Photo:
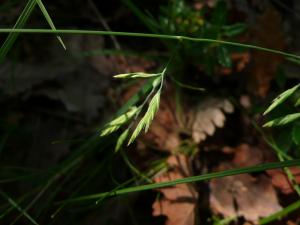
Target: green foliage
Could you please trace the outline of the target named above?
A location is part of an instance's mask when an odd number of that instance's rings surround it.
[[[220,39],[233,37],[241,33],[245,30],[245,25],[240,23],[238,24],[227,24],[227,9],[225,1],[217,1],[216,5],[212,11],[211,15],[207,15],[206,11],[209,9],[205,6],[199,10],[194,9],[183,0],[175,0],[171,1],[170,5],[162,9],[162,15],[159,20],[161,29],[160,32],[171,34],[184,35],[194,37]],[[192,44],[184,43],[179,50],[179,51],[183,52],[178,56],[182,58],[177,60],[186,64],[187,57],[190,64],[201,64],[205,66],[206,73],[210,75],[213,73],[218,66],[230,67],[232,66],[230,54],[231,54],[232,50],[226,46],[209,43],[198,43]]]
[[[46,19],[52,30],[56,30],[55,26],[53,22],[41,0],[28,0],[28,1],[25,7],[14,26],[13,29],[16,29],[23,28],[27,22],[27,21],[32,13],[36,5],[37,4],[38,4],[43,14]],[[0,63],[4,60],[7,54],[13,45],[19,35],[18,33],[9,33],[9,34],[5,41],[2,45],[0,51]],[[66,49],[65,45],[62,40],[60,36],[56,36],[64,49]]]
[[[274,137],[274,142],[284,153],[288,158],[294,157],[298,157],[300,151],[300,147],[299,143],[300,135],[299,122],[297,122],[300,118],[300,113],[298,112],[297,103],[299,100],[298,91],[300,84],[299,84],[281,93],[278,97],[274,99],[272,103],[265,112],[264,115],[268,114],[268,121],[262,126],[274,128],[274,132],[272,136]]]
[[[280,108],[278,107],[280,106],[290,98],[296,93],[300,85],[300,84],[297,85],[285,91],[275,98],[272,103],[264,113],[264,115],[268,114],[276,109]],[[300,113],[294,112],[296,113],[288,113],[282,116],[276,118],[269,121],[262,126],[266,127],[270,127],[283,126],[293,122],[299,119],[300,117]],[[298,98],[293,105],[292,111],[296,111],[297,103],[299,100]],[[278,110],[279,112],[281,111],[279,110]]]
[[[224,36],[233,37],[242,33],[247,29],[246,25],[243,23],[234,23],[236,24],[228,25],[224,25],[222,28]]]
[[[264,115],[265,115],[272,111],[277,107],[284,102],[296,92],[300,85],[299,83],[298,85],[294,86],[294,87],[287,90],[282,93],[277,97],[274,99],[272,103],[264,113]]]
[[[129,133],[129,129],[126,129],[119,137],[116,144],[115,148],[115,152],[118,152],[121,148],[125,141],[128,137]]]
[[[296,107],[300,106],[300,98],[298,98],[298,99],[295,103],[295,107]]]
[[[41,0],[30,0],[13,29],[0,29],[0,32],[10,32],[7,40],[0,50],[0,61],[4,58],[15,40],[19,32],[44,33],[59,34],[57,33],[99,35],[113,35],[142,37],[163,39],[169,49],[176,50],[175,61],[185,65],[186,61],[193,64],[199,63],[207,65],[207,72],[212,71],[218,66],[231,67],[232,63],[230,56],[232,51],[237,50],[228,47],[240,47],[256,49],[293,57],[299,59],[299,56],[257,46],[242,44],[223,40],[237,35],[245,31],[246,27],[243,23],[228,24],[227,17],[227,9],[224,1],[219,1],[211,14],[207,15],[205,6],[202,10],[195,10],[183,0],[172,0],[168,6],[162,7],[158,20],[142,12],[129,0],[124,0],[139,18],[152,30],[153,34],[121,32],[113,32],[93,30],[57,30]],[[138,78],[144,78],[149,79],[138,94],[134,96],[120,109],[115,119],[106,124],[99,134],[103,138],[93,137],[84,143],[70,158],[59,165],[51,176],[47,177],[43,176],[42,189],[38,190],[38,197],[62,176],[66,176],[47,201],[51,202],[65,184],[61,184],[71,182],[76,166],[93,150],[105,149],[102,142],[110,143],[107,136],[117,131],[129,123],[127,128],[123,131],[117,140],[114,152],[118,152],[129,137],[128,144],[132,143],[144,129],[147,132],[159,108],[161,94],[166,68],[162,72],[149,74],[141,72],[116,75],[115,78],[129,79]],[[230,170],[181,179],[169,182],[131,187],[113,191],[75,199],[75,201],[80,201],[105,197],[170,186],[182,183],[201,181],[221,177],[252,172],[257,172],[265,170],[299,165],[299,160],[260,165],[253,167]],[[17,30],[17,28],[22,28],[37,2],[52,30],[39,29]],[[280,98],[274,101],[265,114],[274,110],[296,92],[299,85],[281,94]],[[270,121],[268,126],[283,125],[295,121],[300,113],[293,113]],[[292,136],[295,145],[299,145],[299,125],[294,124]],[[174,43],[167,43],[167,40],[180,40],[180,49],[175,47]],[[87,182],[85,178],[76,176],[75,184]],[[16,204],[16,200],[9,203],[27,217],[25,211],[21,211]],[[183,84],[179,84],[188,88],[202,91],[203,89],[193,87]],[[60,36],[56,36],[61,44],[65,47]],[[101,170],[105,163],[101,161],[101,165],[96,168]],[[140,105],[141,97],[146,95],[144,100]],[[300,100],[295,103],[296,108],[300,104]],[[144,111],[144,115],[139,115]],[[137,122],[135,120],[142,118]],[[133,131],[130,137],[131,129]],[[91,175],[90,179],[95,177]]]
[[[201,175],[188,177],[165,182],[155,183],[148,184],[144,185],[129,187],[114,191],[115,192],[107,192],[85,196],[80,197],[71,199],[61,202],[62,203],[66,203],[79,202],[107,197],[127,194],[137,192],[167,187],[173,186],[178,184],[198,182],[203,181],[229,176],[241,174],[246,173],[252,173],[279,168],[296,166],[300,165],[300,160],[299,159],[295,160],[290,160],[282,162],[268,163],[260,165],[235,169],[231,169],[219,172],[217,172]]]
[[[20,213],[26,217],[31,223],[35,225],[39,225],[25,210],[20,207],[18,203],[9,196],[4,192],[0,190],[0,194],[3,198],[7,200],[11,206],[19,211],[20,211]]]
[[[136,113],[137,113],[139,109],[136,107],[132,107],[129,111],[121,115],[115,119],[111,121],[101,130],[100,135],[102,137],[110,134],[116,131],[122,126],[131,120]]]
[[[134,141],[144,128],[146,133],[153,120],[155,115],[159,108],[160,99],[161,91],[163,83],[163,78],[166,72],[166,68],[160,73],[151,74],[142,72],[122,74],[114,76],[116,78],[128,79],[135,78],[148,78],[152,79],[151,82],[152,90],[147,96],[143,103],[139,106],[133,106],[130,110],[125,113],[123,113],[115,119],[110,122],[101,130],[100,135],[102,137],[110,134],[118,130],[122,126],[131,121],[133,117],[137,118],[145,106],[149,102],[147,109],[145,113],[136,126],[129,139],[128,144],[129,145],[134,142]],[[115,148],[115,152],[119,151],[121,147],[128,137],[129,136],[130,128],[133,124],[134,120],[129,127],[120,135],[118,139]]]
[[[172,0],[168,2],[168,4],[161,6],[159,15],[156,20],[153,15],[152,17],[151,12],[144,13],[132,0],[122,0],[133,12],[152,32],[156,33],[180,36],[188,36],[193,38],[214,39],[224,39],[232,38],[242,33],[247,29],[245,23],[228,24],[228,10],[225,1],[217,1],[216,6],[212,9],[205,5],[204,3],[202,9],[196,9],[183,0]],[[191,43],[183,42],[177,50],[178,53],[174,61],[178,61],[177,67],[183,67],[187,64],[204,64],[207,74],[212,74],[218,66],[230,67],[232,66],[230,54],[233,50],[226,46],[215,43]],[[177,48],[175,43],[164,43],[167,48],[173,50]],[[213,12],[207,15],[207,11]]]
[[[266,114],[273,112],[273,113],[285,114],[278,118],[278,117],[264,124],[265,127],[275,127],[273,136],[276,137],[271,142],[271,147],[275,150],[280,161],[283,161],[295,157],[299,158],[300,146],[300,131],[299,122],[295,121],[300,118],[300,113],[296,113],[297,109],[297,104],[293,103],[291,107],[287,107],[289,104],[282,104],[289,99],[291,102],[295,102],[299,101],[297,94],[297,91],[300,84],[299,84],[294,87],[287,90],[281,94],[275,99],[271,105],[265,112]],[[280,219],[299,208],[299,202],[295,202],[276,213],[260,220],[260,224],[266,224],[276,220]],[[297,194],[300,195],[300,188],[296,181],[294,174],[286,167],[284,170],[289,180]],[[270,144],[269,140],[266,142]]]
[[[281,117],[268,122],[263,125],[264,127],[268,127],[281,126],[285,125],[294,121],[300,118],[300,113],[296,113],[287,115]]]
[[[232,222],[237,220],[237,218],[235,217],[221,218],[217,216],[214,216],[212,217],[213,225],[227,225],[232,223]]]
[[[231,67],[232,65],[232,64],[229,51],[228,50],[228,49],[223,46],[220,46],[218,50],[218,56],[219,62],[222,66],[227,67]]]
[[[146,112],[142,118],[137,125],[130,138],[128,144],[129,145],[134,141],[144,128],[146,133],[151,123],[154,118],[155,115],[158,110],[159,106],[161,91],[162,86],[163,82],[163,77],[165,73],[166,69],[164,69],[164,71],[159,75],[161,76],[153,80],[152,85],[153,88],[151,93],[149,94],[144,102],[141,107],[143,107],[147,102],[153,92],[155,92],[157,87],[159,86],[158,90],[151,99]]]
[[[292,134],[292,138],[295,144],[299,146],[300,144],[300,125],[299,123],[295,123],[293,127]]]
[[[18,19],[13,28],[13,29],[22,28],[24,27],[28,19],[36,5],[36,0],[29,0],[26,5],[24,9],[20,15]],[[6,39],[2,45],[0,51],[0,63],[2,63],[6,56],[9,51],[15,42],[17,38],[20,35],[17,33],[9,33],[8,37]]]
[[[43,3],[42,4],[42,0],[35,0],[39,6],[43,14],[46,19],[52,30],[56,30],[56,28],[50,16]],[[66,47],[61,37],[59,36],[57,36],[57,38],[60,43],[65,50],[66,50]]]
[[[277,221],[283,218],[289,214],[300,208],[300,201],[297,201],[293,203],[284,208],[280,211],[276,213],[262,219],[259,222],[260,225],[267,224],[269,224],[271,222],[279,222]]]
[[[153,120],[155,115],[159,108],[160,100],[160,96],[161,94],[159,90],[154,96],[150,102],[146,113],[145,114],[143,118],[144,118],[145,122],[145,132],[147,132],[151,123]]]
[[[130,141],[129,139],[128,145],[130,145],[137,137],[141,132],[144,128],[146,133],[152,121],[153,120],[156,113],[158,111],[160,99],[160,91],[158,91],[154,96],[150,102],[147,110],[143,117],[138,124],[135,129],[131,136]]]

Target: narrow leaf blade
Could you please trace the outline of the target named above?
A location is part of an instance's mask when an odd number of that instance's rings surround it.
[[[292,132],[292,138],[294,142],[296,145],[300,145],[300,125],[299,123],[295,123],[297,124],[294,124]]]
[[[218,50],[218,60],[221,65],[225,67],[230,68],[232,65],[231,57],[229,52],[227,48],[224,46],[220,46]]]
[[[31,223],[35,225],[39,225],[25,210],[20,207],[18,203],[9,196],[4,192],[0,190],[0,193],[9,203],[14,208],[21,212]]]
[[[36,1],[40,8],[43,14],[51,28],[51,29],[55,31],[56,29],[56,28],[50,16],[43,3],[42,4],[42,0],[36,0]],[[66,50],[66,47],[62,39],[58,34],[57,37],[57,38],[60,43],[61,43],[62,47]]]
[[[287,100],[290,96],[296,92],[300,85],[299,83],[298,85],[294,86],[294,87],[289,89],[282,93],[276,98],[273,101],[273,102],[264,113],[264,115],[265,115],[272,111],[273,110],[279,105]]]
[[[268,127],[281,126],[285,125],[294,121],[298,119],[300,119],[300,113],[295,113],[293,114],[289,114],[285,116],[281,117],[278,118],[268,122],[263,125],[264,127]]]
[[[190,183],[209,180],[223,177],[230,176],[247,173],[261,172],[267,170],[289,167],[298,166],[300,165],[300,159],[296,159],[294,160],[290,160],[281,162],[277,162],[262,164],[254,166],[227,170],[219,172],[215,172],[201,175],[177,179],[172,181],[156,183],[149,184],[130,187],[126,187],[112,192],[107,192],[89,195],[75,198],[64,201],[59,203],[65,203],[78,202],[95,199],[98,199],[104,196],[109,197],[143,191],[172,186],[185,183]]]
[[[19,29],[24,27],[32,12],[36,5],[36,0],[29,0],[14,26],[13,29]],[[1,47],[0,52],[0,64],[4,60],[7,54],[15,42],[17,38],[19,35],[19,33],[9,33],[9,34],[4,42]]]

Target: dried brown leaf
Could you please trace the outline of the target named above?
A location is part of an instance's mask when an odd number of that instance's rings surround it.
[[[215,132],[217,128],[222,128],[224,125],[226,117],[225,118],[225,113],[231,113],[235,110],[233,106],[227,99],[211,98],[207,98],[198,105],[189,115],[188,123],[188,127],[190,127],[192,131],[192,137],[197,144],[206,139],[207,136],[212,136]]]
[[[163,197],[155,201],[153,205],[153,216],[159,216],[163,215],[167,217],[166,225],[195,225],[195,211],[197,203],[198,198],[198,194],[193,184],[180,184],[175,186],[159,189],[159,190],[163,195]],[[170,169],[165,173],[155,178],[155,182],[164,182],[186,177],[191,175],[189,167],[189,162],[187,156],[183,155],[169,156],[168,162]]]
[[[212,180],[210,183],[210,206],[215,214],[220,214],[225,217],[244,217],[248,221],[255,223],[257,223],[260,218],[270,215],[279,211],[282,207],[279,205],[277,196],[270,180],[265,175],[261,175],[254,177],[248,174],[243,174],[241,175],[233,176]],[[231,168],[230,164],[224,164],[221,166],[222,170]]]
[[[234,154],[234,159],[233,157],[232,164],[236,167],[243,167],[254,166],[264,162],[264,150],[260,148],[252,146],[250,146],[247,144],[242,144],[234,148],[228,147],[224,147],[223,150],[224,153],[230,153]]]
[[[296,192],[295,191],[291,183],[286,174],[283,170],[278,169],[276,170],[271,170],[267,171],[268,175],[271,177],[273,185],[277,188],[283,193],[286,194],[290,194],[294,192]],[[296,167],[293,167],[289,169],[295,178],[295,180],[299,185],[300,183],[300,168]]]
[[[234,73],[232,72],[240,72],[244,70],[249,63],[250,61],[250,56],[249,52],[245,52],[239,53],[240,52],[236,53],[232,53],[231,56],[231,60],[233,64],[233,68],[223,67],[218,68],[218,74],[223,75],[230,75]]]

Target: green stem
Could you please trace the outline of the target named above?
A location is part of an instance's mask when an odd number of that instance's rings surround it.
[[[59,203],[81,202],[79,201],[98,199],[104,196],[108,197],[120,195],[149,190],[166,187],[173,186],[179,184],[197,182],[202,181],[229,176],[247,173],[259,172],[263,171],[287,167],[300,166],[300,159],[296,160],[292,160],[281,162],[268,163],[254,166],[252,167],[248,167],[217,172],[196,176],[187,177],[187,178],[178,179],[171,181],[167,182],[155,183],[145,185],[130,187],[122,189],[112,192],[108,192],[90,195],[67,200]]]
[[[22,209],[16,201],[15,201],[9,196],[4,192],[1,189],[0,191],[0,195],[1,195],[16,209],[23,215],[33,224],[38,225],[38,223],[28,214],[26,210]]]
[[[107,31],[89,30],[57,29],[59,30],[41,29],[17,29],[1,28],[0,33],[30,33],[53,34],[72,34],[76,35],[80,34],[85,35],[103,35],[126,36],[135,37],[154,38],[174,40],[184,41],[182,40],[197,42],[202,42],[222,44],[227,45],[239,47],[253,49],[273,53],[293,58],[300,60],[300,56],[278,50],[271,49],[263,47],[253,45],[249,44],[245,44],[234,42],[220,40],[204,38],[197,38],[185,36],[170,35],[162,34],[141,33],[125,32]]]
[[[269,216],[264,218],[259,221],[259,224],[266,224],[276,220],[279,220],[286,216],[290,213],[300,208],[300,201],[296,201],[282,210]]]
[[[193,86],[186,84],[182,83],[174,78],[173,76],[169,76],[174,83],[180,87],[187,89],[193,90],[196,91],[204,92],[205,90],[205,88]]]
[[[14,29],[20,28],[24,27],[31,14],[34,9],[36,5],[36,1],[34,0],[29,0],[26,5],[13,28]],[[19,34],[17,33],[8,32],[10,33],[2,45],[0,49],[0,63],[4,60],[9,51],[17,39]]]

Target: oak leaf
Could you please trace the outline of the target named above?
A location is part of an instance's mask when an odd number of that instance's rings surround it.
[[[217,128],[221,128],[224,126],[226,118],[224,113],[233,113],[234,109],[233,105],[226,99],[209,97],[201,102],[198,106],[189,113],[188,123],[188,127],[190,127],[192,131],[192,137],[195,142],[199,143],[207,138],[207,136],[212,136],[215,132]]]

